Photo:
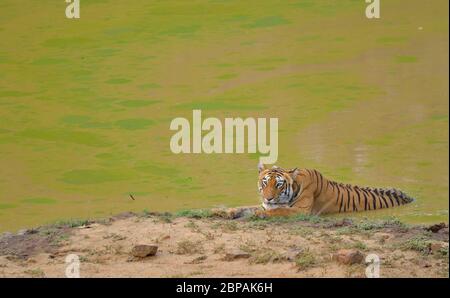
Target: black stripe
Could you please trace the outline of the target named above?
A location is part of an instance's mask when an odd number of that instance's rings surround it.
[[[385,197],[380,194],[380,197],[384,202],[386,206],[386,208],[389,208],[389,204],[388,206],[386,199],[384,198]]]
[[[395,206],[394,202],[390,196],[389,197],[389,192],[387,191],[383,193],[387,196],[391,203],[391,207],[394,207]]]
[[[350,192],[348,188],[348,186],[346,186],[347,194],[347,209],[350,210]]]
[[[383,204],[380,197],[376,193],[373,189],[372,191],[375,197],[375,199],[380,206],[379,209],[383,209],[383,207],[384,209]]]
[[[339,191],[339,187],[336,186],[336,187],[338,191],[338,193],[336,199],[336,206],[340,205],[339,204],[340,195]],[[341,208],[339,208],[339,212],[341,212]]]
[[[394,198],[398,201],[396,202],[399,202],[399,198],[400,199],[395,191],[394,190],[393,194]],[[403,202],[400,202],[402,203],[399,203],[400,206]]]
[[[388,208],[388,205],[385,199],[382,195],[380,190],[379,189],[375,189],[379,199],[380,203],[383,209],[384,208]],[[385,206],[383,206],[383,201],[385,204]]]
[[[357,211],[356,205],[355,202],[354,189],[352,193],[353,195],[352,196],[353,210],[353,211]]]
[[[375,194],[373,194],[371,189],[368,189],[368,192],[371,197],[372,197],[372,200],[373,210],[376,210],[377,208],[376,203],[376,199],[374,195]]]
[[[388,197],[386,193],[382,188],[380,191],[381,193],[381,197],[382,195],[385,200],[386,198],[388,208],[394,207],[394,203],[391,199],[391,198]],[[389,202],[391,203],[389,206]]]
[[[289,204],[289,206],[293,206],[296,202],[297,201],[296,198],[300,190],[300,186],[294,181],[292,185],[294,186],[294,182],[296,187],[295,191],[293,187],[293,194],[291,200]]]
[[[405,197],[405,196],[401,191],[400,193],[400,197],[404,205],[405,204],[408,202]]]
[[[339,213],[340,213],[343,205],[343,194],[342,192],[340,205],[339,209]]]
[[[319,179],[317,173],[317,172],[315,169],[313,172],[316,179],[316,192],[318,192],[319,188]]]
[[[391,197],[389,198],[394,197],[395,201],[396,199],[397,205],[398,206],[400,206],[401,205],[399,199],[395,196],[393,194],[391,189],[388,193],[388,196]]]
[[[368,203],[368,199],[366,194],[364,190],[361,191],[363,191],[363,195],[365,200],[364,205],[364,209],[365,211],[369,208],[370,211],[370,205]]]
[[[360,194],[358,190],[358,187],[355,187],[354,190],[356,192],[358,199],[358,206],[361,206],[361,201]]]
[[[337,191],[338,191],[336,204],[338,204],[339,200],[340,193],[340,189],[338,185],[336,185]]]
[[[375,198],[380,205],[380,209],[383,208],[383,205],[380,199],[378,194],[377,189],[372,188],[371,191],[374,194]]]
[[[321,174],[319,172],[318,175],[320,179],[320,189],[319,193],[321,193],[323,188],[323,179]]]
[[[385,201],[384,198],[381,197],[380,193],[379,193],[378,189],[375,188],[373,191],[375,193],[378,200],[380,204],[381,208],[386,208],[383,205],[382,200]],[[386,203],[386,207],[387,207],[387,203],[385,202]]]

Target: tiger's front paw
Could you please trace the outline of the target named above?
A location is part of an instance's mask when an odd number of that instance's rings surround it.
[[[268,217],[268,215],[267,211],[261,208],[262,209],[258,209],[256,211],[255,209],[254,216],[261,219],[264,219]]]
[[[220,217],[226,219],[237,219],[250,216],[253,214],[256,207],[239,207],[235,208],[229,208],[225,209],[221,208],[217,209],[212,209],[212,214],[215,216]]]

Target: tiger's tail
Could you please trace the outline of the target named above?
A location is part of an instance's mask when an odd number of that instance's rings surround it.
[[[341,192],[336,201],[339,208],[339,212],[343,212],[362,211],[382,209],[395,207],[413,202],[415,199],[400,190],[394,188],[386,189],[380,188],[362,187],[347,185],[340,188]]]

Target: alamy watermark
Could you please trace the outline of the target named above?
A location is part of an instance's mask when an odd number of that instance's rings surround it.
[[[74,254],[70,254],[66,257],[65,262],[67,265],[65,271],[65,276],[68,278],[80,278],[80,260],[78,255]]]
[[[365,272],[367,278],[379,278],[380,276],[380,259],[378,255],[376,254],[370,254],[366,256],[365,261],[367,265]]]
[[[68,4],[66,7],[65,12],[66,18],[71,19],[79,19],[80,17],[80,0],[66,0],[64,1]],[[367,18],[372,19],[379,19],[380,17],[380,1],[382,0],[366,0],[364,1],[368,4],[365,10],[365,14]]]
[[[170,124],[170,130],[177,131],[171,138],[170,143],[170,148],[172,152],[176,154],[183,153],[205,153],[209,154],[214,153],[245,153],[245,146],[247,149],[247,153],[259,153],[265,155],[260,157],[260,162],[265,163],[272,164],[276,162],[278,157],[278,118],[272,118],[268,119],[264,118],[225,118],[223,125],[220,119],[212,117],[202,120],[202,110],[193,110],[192,117],[192,130],[190,120],[181,117],[173,119]],[[247,136],[247,143],[244,137]]]
[[[66,3],[68,3],[67,8],[66,6],[65,12],[66,18],[71,19],[79,19],[80,17],[80,0],[65,0]]]
[[[379,19],[380,17],[380,1],[382,0],[365,0],[365,1],[368,5],[366,8],[365,13],[366,17],[370,19],[374,19],[372,18]]]

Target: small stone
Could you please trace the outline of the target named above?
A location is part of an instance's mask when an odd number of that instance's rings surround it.
[[[134,257],[143,258],[148,257],[146,256],[151,256],[155,255],[158,249],[158,246],[154,245],[146,245],[140,244],[142,245],[135,245],[132,249],[131,253]]]
[[[28,230],[26,229],[22,229],[18,231],[17,234],[17,235],[22,236],[28,234]]]
[[[170,235],[165,235],[159,238],[161,239],[158,240],[162,241],[167,240],[171,238]]]
[[[440,230],[445,228],[447,227],[445,223],[442,222],[442,223],[432,225],[425,228],[425,230],[430,231],[434,233],[436,233],[440,231]]]
[[[287,260],[290,261],[295,261],[304,251],[303,249],[299,248],[292,248],[290,249],[284,253],[283,257]]]
[[[206,255],[201,255],[203,256],[200,256],[196,258],[195,258],[191,261],[184,263],[187,264],[197,264],[202,263],[205,259],[206,261],[207,257]]]
[[[332,259],[338,262],[339,263],[347,265],[357,264],[362,262],[364,258],[364,256],[360,251],[352,249],[342,249],[333,254]]]
[[[221,259],[224,261],[232,261],[240,259],[245,259],[250,258],[250,254],[239,250],[237,250],[235,251],[226,253],[224,257]]]

